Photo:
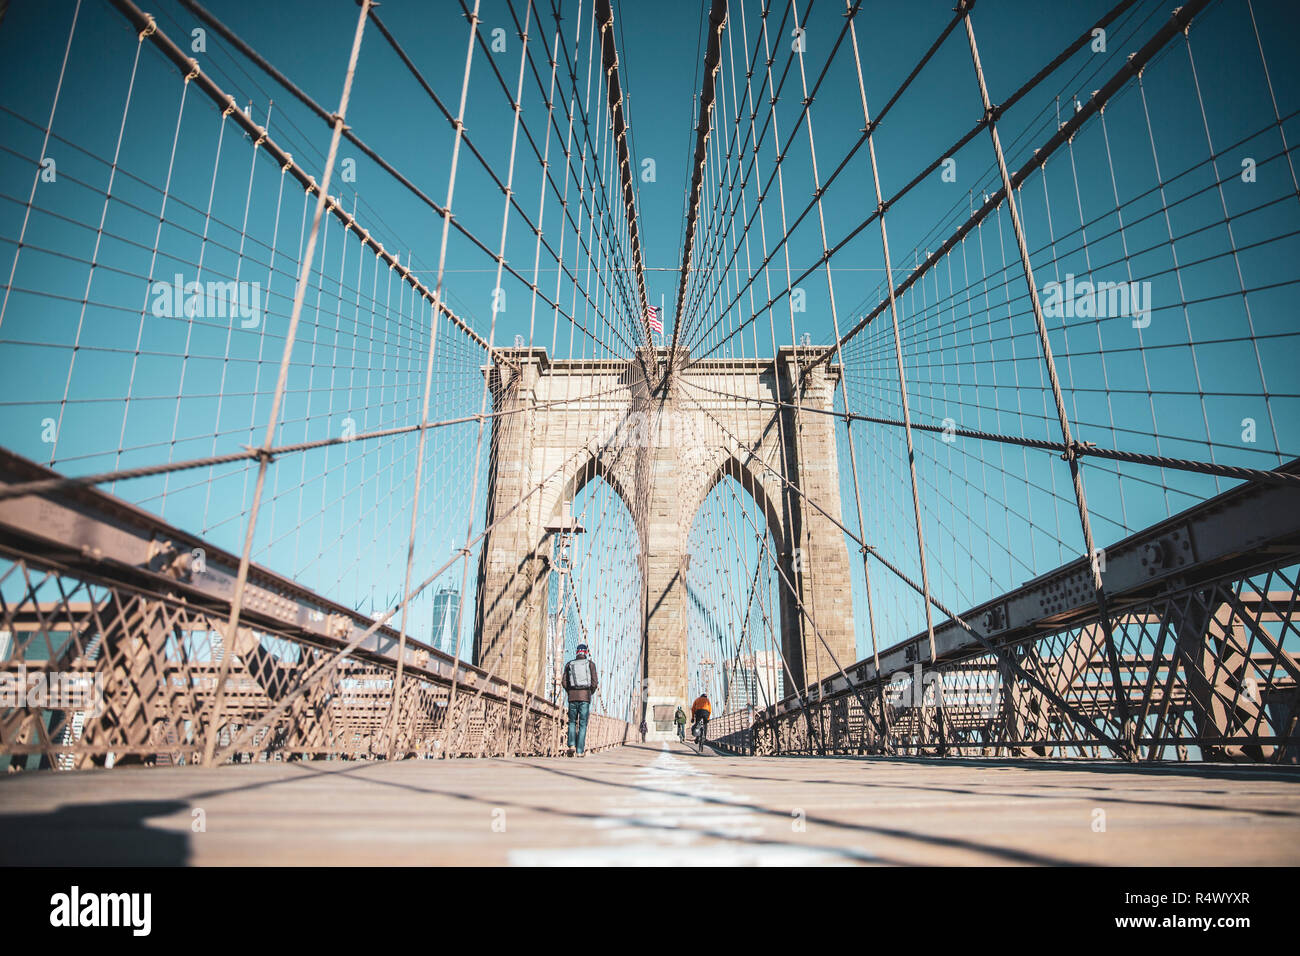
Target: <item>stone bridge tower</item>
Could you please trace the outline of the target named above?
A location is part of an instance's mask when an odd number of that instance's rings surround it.
[[[802,375],[821,348],[783,347],[774,359],[710,359],[664,377],[668,350],[643,350],[636,360],[550,360],[543,348],[504,349],[505,362],[487,368],[497,416],[492,421],[486,522],[501,521],[487,536],[480,559],[474,661],[538,694],[546,694],[545,670],[550,533],[569,511],[575,495],[592,479],[602,476],[629,507],[640,539],[644,618],[642,653],[648,721],[657,732],[672,731],[663,718],[679,704],[687,706],[687,537],[706,495],[723,477],[732,476],[761,508],[778,551],[781,641],[787,693],[835,672],[830,652],[843,666],[857,660],[848,551],[836,522],[842,518],[834,416],[790,409],[775,402],[831,411],[841,369],[827,362]],[[643,364],[652,380],[668,384],[649,388]],[[540,492],[523,497],[544,481]]]

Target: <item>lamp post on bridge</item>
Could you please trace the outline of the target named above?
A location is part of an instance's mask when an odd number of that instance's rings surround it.
[[[716,663],[710,658],[706,656],[701,660],[700,664],[704,677],[704,693],[708,694],[712,687],[712,673]]]
[[[559,522],[545,527],[547,534],[555,536],[556,558],[554,567],[559,576],[558,599],[558,610],[554,618],[554,632],[551,644],[552,662],[552,701],[559,705],[561,693],[561,676],[564,663],[567,594],[572,565],[571,549],[574,536],[585,533],[585,529],[571,516],[571,505],[565,502]]]

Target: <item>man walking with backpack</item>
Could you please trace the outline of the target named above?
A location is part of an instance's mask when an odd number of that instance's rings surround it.
[[[595,666],[588,656],[587,644],[579,644],[576,649],[576,657],[565,664],[562,684],[568,696],[568,722],[567,751],[568,756],[584,757],[586,734],[591,702],[599,684]]]

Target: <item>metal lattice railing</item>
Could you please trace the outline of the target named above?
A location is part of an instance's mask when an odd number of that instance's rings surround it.
[[[461,694],[450,704],[451,659],[431,649],[415,647],[413,677],[402,685],[400,702],[394,707],[395,666],[366,655],[344,658],[316,680],[306,680],[335,659],[331,651],[273,631],[243,626],[229,651],[222,637],[223,618],[174,594],[159,595],[83,579],[36,560],[17,556],[5,571],[6,597],[0,609],[0,751],[8,755],[8,769],[74,769],[131,764],[200,765],[207,731],[215,718],[215,689],[220,673],[227,673],[217,760],[371,759],[385,755],[390,714],[397,714],[396,757],[553,755],[561,751],[566,719],[560,708],[496,681],[484,671],[460,665]],[[588,729],[588,749],[602,749],[631,739],[627,722],[594,714]]]
[[[889,681],[847,690],[809,693],[806,704],[780,712],[734,712],[712,722],[716,745],[743,754],[885,753],[906,755],[1100,757],[1122,756],[1118,738],[1144,760],[1246,760],[1297,764],[1300,754],[1300,565],[1293,564],[1170,590],[1158,599],[1118,611],[1110,623],[1131,722],[1120,724],[1099,621],[1095,620],[1001,649],[1041,685],[1010,672],[1000,655],[984,654],[898,672]]]

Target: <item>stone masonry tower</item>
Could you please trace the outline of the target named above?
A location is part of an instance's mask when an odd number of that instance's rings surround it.
[[[643,350],[636,361],[578,359],[552,362],[542,348],[505,349],[503,362],[486,369],[497,415],[492,422],[486,518],[493,526],[484,543],[479,569],[475,641],[475,662],[538,694],[546,694],[546,637],[550,536],[583,486],[598,476],[606,480],[629,508],[640,540],[644,621],[642,654],[646,715],[654,736],[672,733],[671,714],[696,689],[687,687],[687,540],[696,515],[710,489],[726,477],[734,478],[757,504],[776,543],[781,636],[786,694],[835,672],[835,664],[857,661],[848,555],[842,532],[834,417],[806,409],[832,410],[840,368],[826,362],[803,374],[822,349],[784,347],[774,359],[708,359],[667,376],[668,351]]]

